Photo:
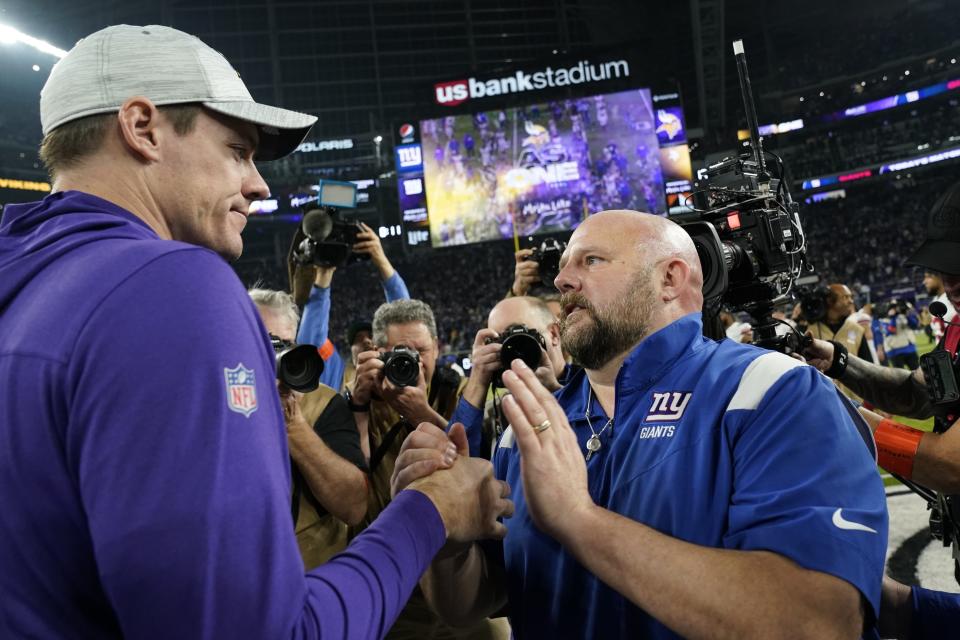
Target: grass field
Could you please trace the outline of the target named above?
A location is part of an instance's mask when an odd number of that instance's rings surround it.
[[[896,420],[904,424],[926,431],[932,431],[934,422],[933,417],[925,420],[920,420],[897,416]],[[916,331],[918,355],[923,355],[933,350],[935,343],[929,340],[924,332]],[[901,484],[897,480],[881,469],[880,471],[885,486],[897,485]]]

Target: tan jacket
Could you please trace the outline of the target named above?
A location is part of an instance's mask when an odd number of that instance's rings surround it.
[[[309,490],[303,480],[303,490],[299,496],[299,509],[295,529],[298,546],[307,571],[317,567],[347,546],[348,538],[348,529],[347,525],[327,512],[320,515],[308,496]],[[303,396],[300,402],[302,412],[309,425],[313,426],[337,392],[326,385],[321,385],[318,389]]]

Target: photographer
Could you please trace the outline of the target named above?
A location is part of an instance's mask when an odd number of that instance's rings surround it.
[[[868,342],[872,339],[872,333],[869,327],[862,326],[858,321],[852,291],[844,284],[830,284],[827,290],[825,315],[819,318],[806,316],[808,330],[814,338],[822,340],[831,340],[836,339],[842,342],[849,351],[868,361],[873,361]],[[802,311],[806,315],[807,309]]]
[[[909,302],[901,300],[892,300],[888,306],[887,317],[881,320],[881,324],[884,335],[884,349],[890,366],[897,368],[907,367],[912,370],[919,367],[919,363],[915,332],[920,326],[919,318],[912,306]]]
[[[489,448],[493,441],[493,434],[485,432],[483,428],[484,423],[494,424],[494,420],[484,421],[486,400],[491,386],[508,364],[502,361],[503,345],[501,334],[510,327],[521,327],[536,333],[546,346],[540,348],[540,357],[535,368],[537,377],[546,388],[552,392],[559,390],[567,378],[568,370],[561,347],[559,324],[546,304],[538,298],[524,296],[504,299],[493,308],[488,317],[487,327],[477,332],[472,351],[470,376],[451,421],[464,424],[470,445],[471,455],[489,457]]]
[[[350,529],[353,536],[376,518],[391,503],[390,482],[397,456],[406,437],[421,423],[426,422],[445,429],[456,404],[463,380],[450,369],[437,369],[436,362],[439,354],[436,321],[429,306],[420,300],[399,300],[381,305],[375,312],[372,325],[373,340],[377,349],[358,353],[356,378],[346,395],[369,455],[370,491],[367,514],[360,526]],[[442,624],[417,590],[411,598],[391,632],[391,637],[429,638],[454,634],[453,630]],[[472,628],[479,638],[501,637],[496,627],[503,624],[484,621]],[[404,386],[387,376],[406,375]],[[444,454],[455,456],[455,449]]]
[[[322,383],[316,390],[303,394],[281,387],[281,399],[286,421],[287,440],[293,465],[292,474],[296,536],[306,569],[312,569],[346,546],[346,526],[359,524],[366,512],[367,498],[366,463],[361,448],[355,421],[342,396]],[[297,309],[290,295],[279,291],[253,289],[248,291],[269,334],[293,344],[299,319]]]
[[[801,309],[808,323],[807,328],[808,335],[821,341],[834,340],[842,344],[849,353],[856,354],[866,362],[873,362],[873,356],[869,346],[872,336],[869,327],[862,326],[857,320],[852,292],[845,284],[830,284],[826,291],[825,300],[825,311],[821,317],[811,317],[811,309]],[[845,395],[859,401],[858,393],[838,381],[837,386]],[[808,301],[807,306],[811,306]]]
[[[534,253],[534,249],[527,249],[521,249],[515,252],[515,279],[506,297],[521,296],[526,296],[532,288],[538,286],[541,282],[541,277],[539,271],[539,263],[528,258]]]
[[[345,381],[351,377],[344,372],[351,366],[345,362],[328,335],[331,300],[331,283],[336,267],[294,264],[291,259],[290,265],[292,286],[295,300],[303,303],[303,314],[297,337],[299,344],[317,344],[326,364],[320,381],[333,389],[342,390]],[[354,253],[368,255],[378,270],[387,302],[410,297],[405,283],[386,256],[379,237],[367,224],[359,223],[362,229],[357,235],[357,241],[353,248]],[[310,287],[310,274],[315,274]]]

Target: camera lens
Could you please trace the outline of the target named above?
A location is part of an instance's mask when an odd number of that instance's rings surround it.
[[[514,359],[521,359],[530,369],[535,369],[540,365],[542,354],[541,346],[536,338],[526,333],[519,333],[509,336],[503,340],[502,347],[500,354],[501,362],[505,368],[509,368]]]
[[[316,348],[312,345],[300,345],[276,353],[277,378],[293,391],[306,392],[314,390],[318,387],[324,364]]]
[[[413,386],[417,384],[420,370],[419,363],[419,355],[415,352],[401,347],[392,352],[387,353],[383,357],[385,363],[384,372],[385,377],[393,384],[398,387]]]

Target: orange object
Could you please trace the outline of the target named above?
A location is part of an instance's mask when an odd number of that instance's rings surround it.
[[[881,467],[892,473],[907,479],[911,478],[915,456],[924,432],[885,418],[880,423],[874,433],[878,454],[878,462]]]

